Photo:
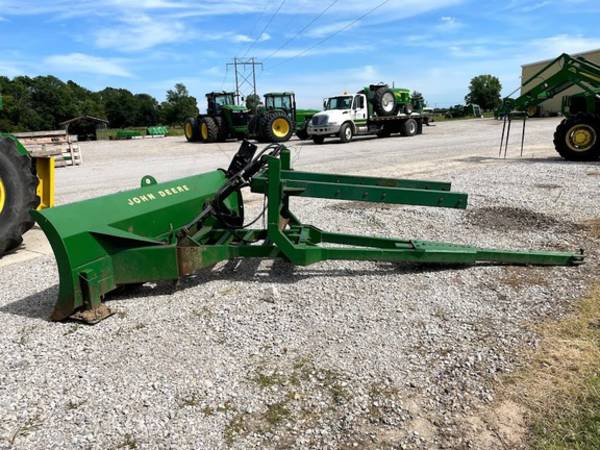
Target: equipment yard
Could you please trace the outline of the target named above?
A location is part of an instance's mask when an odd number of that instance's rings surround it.
[[[348,144],[289,141],[294,168],[305,171],[452,181],[453,191],[470,193],[468,210],[292,198],[295,213],[304,221],[330,231],[407,239],[425,239],[486,247],[559,251],[585,250],[586,264],[572,267],[432,266],[385,262],[329,261],[302,268],[283,261],[243,259],[220,263],[174,285],[148,283],[131,292],[117,294],[105,303],[117,313],[94,326],[48,320],[59,292],[55,258],[39,227],[25,235],[25,248],[0,260],[0,354],[0,449],[117,449],[122,448],[225,449],[351,449],[508,448],[519,444],[527,432],[519,408],[498,404],[498,391],[505,377],[522,366],[539,342],[536,326],[545,321],[563,317],[589,292],[598,275],[600,247],[600,162],[566,162],[553,150],[552,135],[560,119],[529,119],[523,159],[517,132],[507,160],[498,158],[502,122],[490,119],[436,123],[418,137],[356,138]],[[63,169],[56,181],[57,206],[137,187],[143,175],[152,175],[160,182],[226,167],[239,147],[239,142],[190,144],[182,137],[121,142],[80,142],[85,165]],[[251,219],[262,210],[262,198],[252,193],[247,198],[246,216]],[[502,406],[501,419],[491,421],[489,411]]]

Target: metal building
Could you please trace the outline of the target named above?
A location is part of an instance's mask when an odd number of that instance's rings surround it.
[[[562,96],[570,95],[583,91],[576,86],[565,91],[560,95],[541,104],[538,111],[538,115],[545,116],[554,115],[561,112]],[[551,59],[527,64],[522,66],[522,83],[527,81],[551,62],[554,61]],[[597,49],[579,53],[572,54],[572,56],[582,56],[594,63],[600,64],[600,49]],[[528,85],[522,85],[521,90],[521,94],[529,88],[543,80],[541,79],[535,79]],[[549,75],[555,72],[550,71]]]

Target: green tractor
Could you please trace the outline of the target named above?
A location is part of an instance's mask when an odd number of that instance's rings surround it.
[[[54,160],[49,157],[32,157],[17,138],[7,133],[0,132],[0,257],[5,254],[17,248],[22,242],[22,235],[34,226],[34,222],[30,214],[32,210],[52,207],[54,202]],[[0,95],[0,111],[2,108],[2,99]]]
[[[214,92],[206,94],[208,106],[207,114],[203,115],[202,114],[195,118],[188,118],[184,125],[184,133],[188,142],[202,142],[206,143],[217,142],[222,142],[228,139],[241,139],[248,136],[248,125],[250,118],[249,111],[244,107],[235,105],[235,94],[231,92]]]
[[[294,132],[293,121],[284,109],[260,105],[253,111],[244,106],[235,105],[235,94],[231,92],[214,92],[206,95],[208,106],[207,115],[200,115],[196,118],[188,118],[185,123],[184,128],[186,139],[190,142],[222,142],[228,139],[242,139],[251,138],[263,142],[284,142],[289,140]]]
[[[291,92],[283,92],[281,93],[271,93],[265,94],[265,98],[264,107],[266,111],[281,111],[285,113],[294,130],[297,137],[302,140],[310,138],[307,132],[307,128],[311,118],[319,111],[317,110],[297,109],[295,93]]]

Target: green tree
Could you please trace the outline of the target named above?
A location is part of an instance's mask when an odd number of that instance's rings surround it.
[[[246,102],[246,108],[253,111],[261,104],[261,98],[259,95],[255,94],[251,94],[246,97],[245,104]]]
[[[107,119],[111,127],[116,128],[122,128],[136,125],[137,105],[134,95],[129,91],[125,89],[117,89],[108,87],[99,93],[103,104]]]
[[[499,79],[492,75],[480,75],[473,78],[470,83],[469,92],[465,97],[465,101],[467,105],[477,104],[484,110],[493,110],[501,103],[501,94],[502,86]]]
[[[190,96],[188,91],[185,85],[179,82],[172,90],[168,90],[166,101],[161,104],[161,111],[162,121],[168,125],[182,125],[186,118],[196,116],[199,112],[196,98]]]

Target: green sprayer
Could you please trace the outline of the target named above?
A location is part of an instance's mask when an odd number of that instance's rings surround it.
[[[110,293],[120,288],[152,281],[178,280],[221,261],[237,258],[281,258],[294,264],[304,266],[326,260],[357,260],[449,264],[487,263],[533,265],[577,265],[583,262],[583,253],[559,252],[538,252],[486,249],[441,242],[362,236],[335,233],[301,223],[290,207],[290,199],[300,197],[465,209],[467,205],[467,193],[451,192],[451,183],[441,182],[329,174],[292,170],[290,151],[281,144],[272,144],[259,151],[256,145],[244,141],[227,170],[219,170],[161,183],[150,176],[142,177],[140,188],[32,213],[52,246],[57,261],[60,283],[58,299],[51,317],[55,320],[71,318],[94,324],[112,313],[103,302]],[[258,219],[245,221],[242,191],[245,187],[264,196],[266,205]],[[253,228],[262,216],[266,222],[265,228]]]

